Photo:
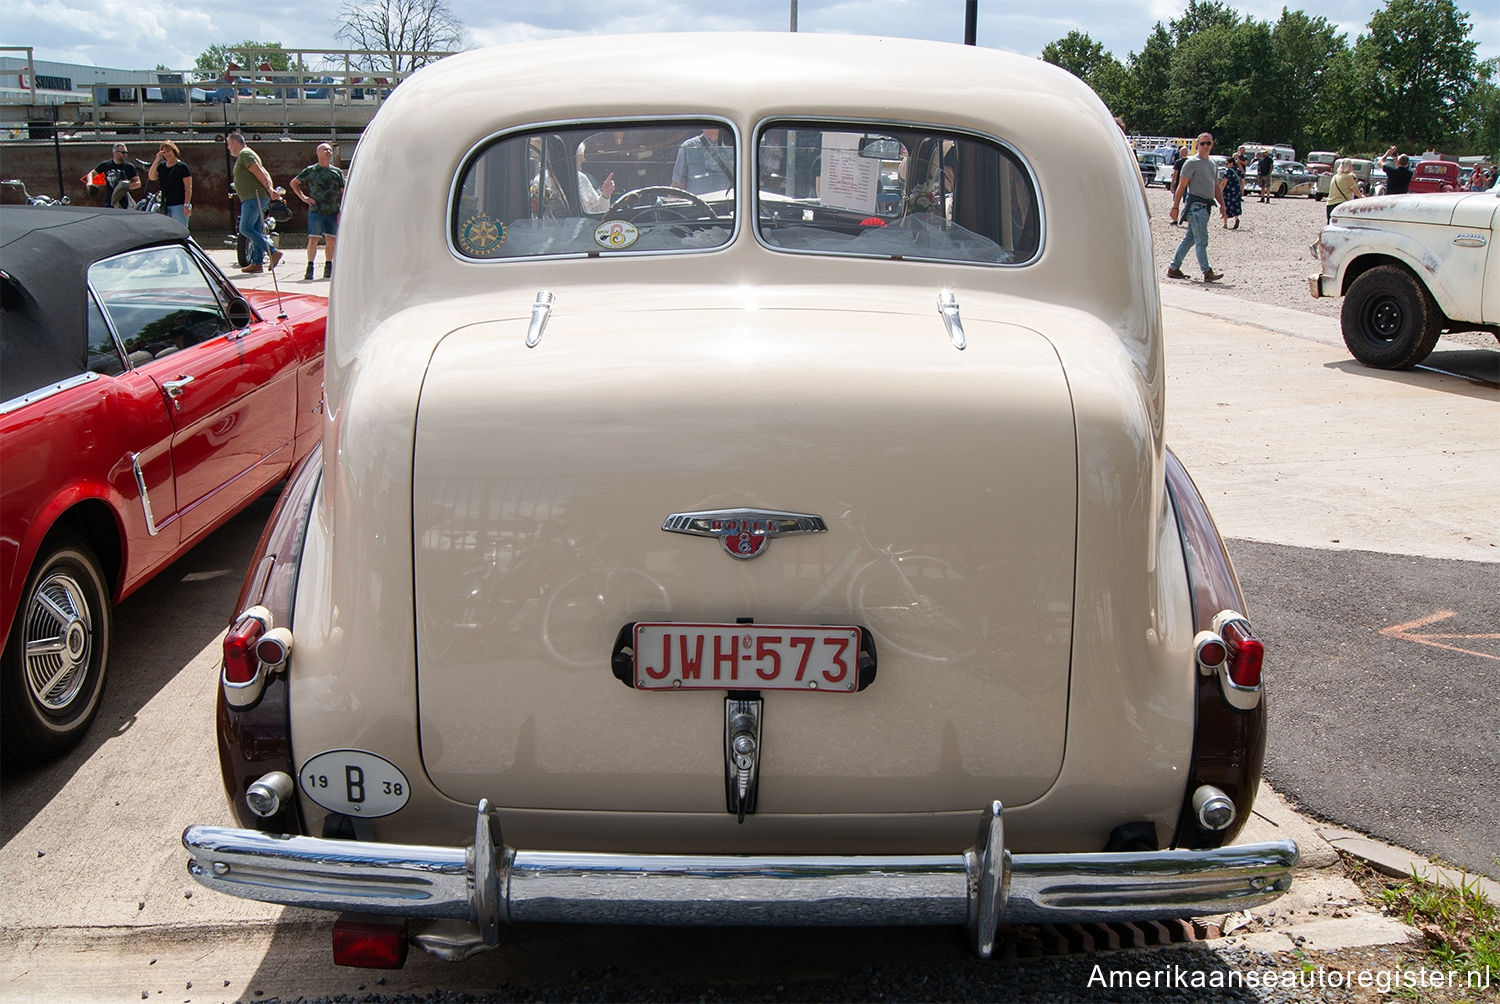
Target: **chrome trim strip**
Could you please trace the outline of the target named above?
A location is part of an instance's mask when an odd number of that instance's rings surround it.
[[[249,899],[311,908],[474,922],[488,943],[503,922],[779,925],[968,925],[977,954],[992,948],[997,923],[1046,923],[1186,917],[1243,909],[1268,902],[1289,889],[1299,851],[1291,840],[1196,851],[1010,855],[1003,847],[1003,809],[996,802],[982,815],[978,844],[963,853],[911,855],[821,855],[617,854],[513,850],[500,839],[498,813],[482,801],[476,820],[476,843],[466,849],[286,836],[218,826],[190,826],[183,835],[190,875],[209,889]]]
[[[14,398],[0,404],[0,416],[78,386],[100,379],[102,375],[92,372],[86,372],[69,378]]]
[[[727,531],[715,528],[716,523],[748,522],[762,524],[755,532],[771,538],[793,534],[827,532],[826,522],[819,515],[780,511],[745,508],[701,511],[669,514],[664,520],[661,530],[670,532],[709,537],[722,537]]]
[[[160,533],[161,527],[155,522],[153,509],[140,461],[140,453],[132,453],[130,456],[132,472],[139,491],[147,529],[148,535],[154,537]]]

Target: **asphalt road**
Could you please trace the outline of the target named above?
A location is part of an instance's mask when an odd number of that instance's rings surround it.
[[[1230,541],[1230,549],[1259,634],[1266,643],[1270,717],[1266,777],[1302,811],[1500,880],[1500,725],[1495,696],[1500,684],[1500,594],[1496,565],[1356,551],[1324,550]]]

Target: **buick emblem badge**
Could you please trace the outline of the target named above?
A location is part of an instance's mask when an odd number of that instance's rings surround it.
[[[669,532],[718,538],[725,551],[737,559],[751,559],[763,553],[772,538],[797,534],[827,532],[827,527],[823,519],[817,515],[756,509],[728,509],[670,514],[663,523],[662,530]]]

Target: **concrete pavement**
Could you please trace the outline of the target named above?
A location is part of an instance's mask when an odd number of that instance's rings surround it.
[[[1490,562],[1500,561],[1500,520],[1495,516],[1500,487],[1500,389],[1426,369],[1398,372],[1371,369],[1351,359],[1334,318],[1237,299],[1190,285],[1162,284],[1167,352],[1166,438],[1197,482],[1224,537],[1319,548],[1350,549]],[[1454,347],[1441,340],[1433,364],[1452,353],[1471,355],[1464,367],[1500,384],[1500,350]]]

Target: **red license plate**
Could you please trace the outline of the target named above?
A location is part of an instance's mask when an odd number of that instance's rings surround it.
[[[736,689],[854,692],[858,685],[859,628],[842,626],[731,624],[636,623],[634,633],[634,688],[645,690]]]

